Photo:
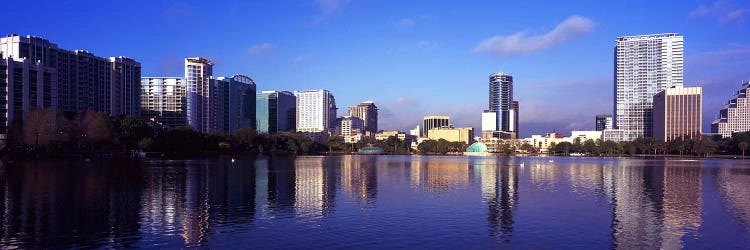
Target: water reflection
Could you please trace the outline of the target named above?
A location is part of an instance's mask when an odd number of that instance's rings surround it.
[[[625,162],[616,168],[607,168],[613,182],[613,205],[614,209],[613,226],[614,247],[621,249],[644,248],[658,246],[665,249],[674,249],[683,247],[682,239],[686,234],[694,233],[701,224],[701,177],[702,161],[648,161],[644,162]]]
[[[180,161],[132,161],[77,163],[38,161],[0,167],[0,246],[26,248],[93,247],[121,248],[130,247],[175,248],[194,246],[238,245],[251,240],[260,248],[274,248],[287,246],[312,247],[309,242],[324,242],[326,246],[350,248],[370,244],[385,248],[403,246],[443,247],[462,246],[448,239],[459,238],[480,247],[515,246],[522,248],[602,246],[623,249],[657,248],[672,249],[691,247],[690,243],[705,236],[700,234],[706,223],[728,224],[726,228],[711,228],[717,235],[731,235],[715,247],[737,246],[750,239],[750,167],[726,161],[705,161],[555,158],[554,163],[542,158],[341,156],[337,157],[281,157],[241,158],[234,162],[228,158]],[[355,235],[363,227],[378,233],[382,240]],[[731,214],[736,220],[716,221],[712,214]],[[706,200],[722,201],[721,206],[705,206]],[[429,238],[444,234],[446,238]]]

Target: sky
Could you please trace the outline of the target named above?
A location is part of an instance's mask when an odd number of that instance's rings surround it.
[[[488,108],[488,76],[500,71],[514,76],[514,98],[520,102],[520,133],[522,137],[554,131],[567,133],[572,130],[594,130],[595,115],[613,113],[613,41],[619,36],[674,32],[685,36],[685,86],[702,86],[704,93],[704,131],[708,132],[720,108],[743,82],[750,80],[750,2],[737,0],[635,1],[434,1],[345,0],[199,1],[176,0],[154,1],[5,1],[5,19],[0,34],[39,35],[66,49],[83,49],[100,56],[127,56],[142,62],[142,76],[183,76],[184,58],[200,56],[214,60],[214,76],[248,75],[256,82],[258,90],[287,90],[328,89],[335,95],[340,115],[345,115],[347,107],[372,99],[379,107],[379,129],[405,131],[419,125],[424,115],[449,115],[454,126],[481,129],[481,112]]]

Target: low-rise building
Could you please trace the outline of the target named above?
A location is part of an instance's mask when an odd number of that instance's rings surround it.
[[[541,153],[546,153],[550,147],[552,145],[568,141],[563,135],[558,133],[552,132],[553,133],[548,133],[544,135],[532,135],[532,137],[524,139],[525,142],[530,144],[534,147]]]
[[[566,140],[571,143],[575,143],[576,139],[580,139],[581,144],[582,143],[588,140],[596,141],[601,139],[602,137],[602,131],[572,131],[570,137],[565,137],[569,140]]]
[[[428,138],[433,140],[437,140],[442,139],[452,142],[463,142],[467,144],[472,144],[474,135],[473,134],[473,128],[469,127],[465,128],[444,128],[430,129],[428,133]]]

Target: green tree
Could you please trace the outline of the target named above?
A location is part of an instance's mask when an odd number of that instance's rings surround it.
[[[122,146],[126,149],[134,149],[138,148],[141,140],[152,137],[153,133],[152,129],[146,123],[140,119],[133,117],[128,116],[118,121],[119,125],[118,131],[119,133],[119,141]]]
[[[738,144],[739,149],[742,153],[743,159],[745,155],[745,153],[746,149],[747,151],[748,146],[748,142],[744,141],[743,141]]]
[[[339,135],[332,135],[334,136],[329,136],[326,142],[327,147],[328,145],[329,151],[338,151],[343,150],[347,148],[344,141],[345,141],[343,137]]]
[[[595,141],[594,140],[588,139],[583,144],[583,151],[588,154],[598,154],[598,148]]]

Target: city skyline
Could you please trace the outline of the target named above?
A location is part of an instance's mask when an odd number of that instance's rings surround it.
[[[418,117],[433,114],[449,114],[457,127],[471,126],[478,130],[486,101],[476,97],[485,95],[487,74],[501,70],[514,74],[516,99],[525,105],[520,119],[521,137],[553,131],[567,133],[571,130],[594,130],[594,115],[610,113],[613,88],[611,56],[615,38],[621,36],[673,32],[685,37],[685,86],[704,86],[703,131],[710,131],[709,126],[726,100],[750,75],[750,49],[748,37],[723,35],[747,32],[746,3],[735,1],[690,1],[680,6],[647,2],[611,3],[583,2],[554,7],[545,2],[512,3],[502,5],[519,13],[509,15],[528,16],[534,8],[556,9],[543,17],[519,19],[512,24],[496,22],[482,15],[498,3],[482,3],[455,11],[446,4],[403,3],[395,12],[390,7],[394,4],[356,1],[310,1],[298,3],[246,3],[214,4],[177,2],[152,4],[140,1],[128,6],[111,6],[107,3],[42,3],[38,13],[49,18],[31,20],[10,12],[10,24],[2,32],[44,37],[67,49],[86,49],[98,55],[126,56],[141,62],[143,76],[181,76],[184,57],[205,56],[217,64],[215,75],[246,74],[258,83],[258,90],[284,90],[327,89],[336,95],[343,108],[370,99],[379,104],[381,129],[406,131],[421,123]],[[197,24],[189,30],[205,28],[217,33],[236,37],[233,41],[214,43],[206,39],[191,39],[201,32],[186,32],[186,20],[214,13],[221,8],[229,14],[219,19]],[[115,29],[130,29],[139,37],[164,32],[161,43],[140,42],[96,28],[106,24]],[[66,9],[88,12],[91,16],[84,18],[70,16]],[[282,12],[291,14],[289,19],[269,18]],[[107,22],[100,22],[91,17],[108,17]],[[70,20],[59,23],[44,21],[53,19]],[[133,18],[132,13],[152,18]],[[357,88],[347,87],[357,81]],[[338,117],[347,111],[339,109]],[[351,29],[353,19],[357,28]],[[87,32],[68,32],[80,29]]]

